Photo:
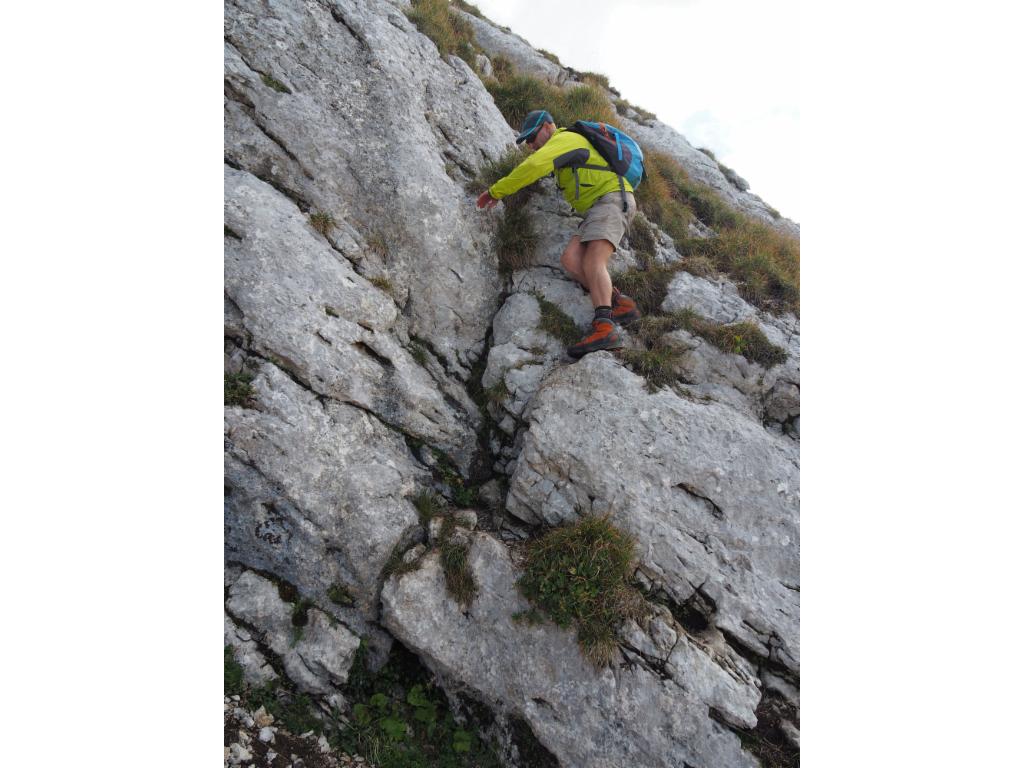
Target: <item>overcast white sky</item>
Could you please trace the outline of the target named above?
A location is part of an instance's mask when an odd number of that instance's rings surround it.
[[[553,51],[566,66],[605,74],[626,99],[655,113],[659,119],[681,132],[694,146],[710,148],[719,160],[750,182],[751,190],[790,219],[800,221],[799,156],[799,21],[797,0],[560,0],[479,0],[473,3],[491,20],[509,27],[536,47]]]

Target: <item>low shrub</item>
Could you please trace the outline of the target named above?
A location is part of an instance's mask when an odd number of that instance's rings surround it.
[[[583,517],[575,523],[556,528],[527,544],[524,572],[517,582],[520,591],[536,608],[563,628],[575,627],[580,647],[585,656],[597,666],[607,665],[613,659],[616,646],[616,631],[623,621],[641,616],[645,609],[643,597],[628,583],[632,572],[635,545],[632,537],[614,527],[606,517]]]
[[[255,399],[255,392],[251,385],[254,378],[252,374],[245,372],[230,374],[224,373],[224,405],[233,406],[250,407]]]

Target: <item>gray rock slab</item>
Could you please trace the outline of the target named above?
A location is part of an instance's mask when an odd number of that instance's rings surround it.
[[[530,625],[513,622],[511,615],[529,606],[515,588],[516,573],[505,545],[485,534],[472,533],[469,564],[480,591],[467,611],[447,596],[437,553],[427,554],[418,570],[387,580],[382,595],[384,625],[443,678],[461,688],[467,688],[494,709],[524,718],[539,740],[568,768],[620,768],[625,765],[673,768],[686,764],[754,768],[756,761],[741,748],[738,738],[708,716],[708,707],[722,705],[748,720],[753,717],[749,705],[758,698],[755,686],[731,688],[732,674],[711,659],[674,657],[690,671],[680,676],[686,686],[662,677],[639,664],[596,670],[580,653],[574,634],[550,624]]]
[[[350,406],[323,399],[298,385],[272,364],[263,364],[252,385],[256,395],[256,408],[225,408],[225,539],[226,559],[277,574],[327,606],[326,592],[334,582],[346,587],[356,599],[358,609],[369,619],[375,615],[381,570],[396,543],[411,541],[419,529],[416,511],[409,499],[419,486],[429,482],[429,474],[414,461],[403,439],[369,414]]]
[[[641,561],[675,600],[684,603],[699,587],[718,605],[711,622],[743,644],[797,671],[799,664],[799,444],[775,435],[736,411],[720,404],[695,402],[665,389],[649,395],[642,380],[624,368],[608,352],[590,354],[576,364],[555,369],[534,397],[527,415],[529,425],[510,483],[507,510],[527,522],[557,524],[575,520],[582,513],[611,514],[613,522],[636,537]]]
[[[326,614],[315,608],[308,609],[308,624],[300,629],[292,623],[292,606],[280,599],[275,583],[251,571],[247,571],[230,587],[226,610],[235,622],[243,622],[257,634],[259,642],[276,654],[289,678],[304,692],[330,696],[340,702],[337,688],[346,682],[355,652],[359,645],[359,638],[340,623],[330,620]]]

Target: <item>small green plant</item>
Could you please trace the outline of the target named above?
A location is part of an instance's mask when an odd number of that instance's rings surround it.
[[[414,340],[410,342],[409,349],[411,355],[416,362],[422,367],[427,367],[429,360],[429,355],[425,346],[419,342]]]
[[[255,400],[255,392],[251,385],[254,377],[251,373],[243,372],[230,374],[225,372],[224,379],[224,405],[231,406],[251,407]]]
[[[720,162],[716,162],[720,171],[732,185],[741,191],[745,191],[749,190],[749,183],[741,177],[732,169]]]
[[[531,75],[518,74],[513,70],[499,75],[495,66],[495,78],[485,81],[485,85],[508,123],[518,131],[522,121],[529,112],[542,107],[549,111],[558,126],[565,127],[580,119],[616,123],[616,113],[601,87],[591,84],[576,85],[563,89]]]
[[[544,298],[538,293],[533,293],[540,307],[540,319],[539,328],[567,346],[571,346],[579,341],[581,334],[580,330],[575,321],[556,305]]]
[[[524,572],[516,584],[533,606],[563,628],[575,627],[579,644],[584,655],[598,667],[610,663],[616,649],[616,631],[623,621],[641,616],[645,610],[644,598],[630,584],[635,545],[632,537],[611,525],[608,516],[597,517],[587,516],[574,523],[553,529],[527,545]]]
[[[336,310],[329,306],[325,306],[324,310],[326,315],[331,317],[336,318],[340,317],[339,313]]]
[[[418,569],[420,564],[419,559],[414,560],[411,562],[405,562],[404,557],[406,553],[408,545],[399,540],[394,546],[390,554],[381,571],[384,578],[388,578],[393,575],[401,575]]]
[[[310,215],[309,219],[312,227],[325,238],[336,225],[335,220],[331,214],[319,211]]]
[[[341,584],[336,582],[331,585],[327,591],[327,595],[330,600],[337,605],[345,607],[350,607],[354,605],[355,601],[351,593],[348,588]]]
[[[426,526],[433,517],[443,514],[447,511],[447,505],[443,498],[432,492],[428,491],[421,491],[413,500],[413,504],[417,511],[421,525]]]
[[[236,659],[232,647],[225,644],[224,653],[224,695],[234,695],[241,694],[244,690],[245,686],[243,669]]]
[[[291,90],[285,85],[268,74],[264,73],[261,76],[262,82],[268,87],[280,93],[290,94]]]
[[[768,206],[768,212],[771,217],[776,220],[780,219],[781,215],[779,211],[773,207]]]
[[[629,111],[632,110],[637,114],[637,122],[648,127],[657,119],[655,114],[641,107],[632,104],[627,100],[619,98],[614,100],[614,105],[617,113],[622,116],[627,116]]]
[[[751,320],[732,324],[721,324],[704,317],[689,308],[664,315],[652,315],[643,317],[631,327],[631,333],[648,348],[654,348],[665,334],[682,328],[697,336],[703,338],[721,350],[743,356],[748,360],[769,368],[785,361],[787,354],[784,349],[771,343],[757,324]]]
[[[462,605],[469,605],[477,593],[477,585],[468,564],[469,548],[467,544],[457,543],[448,537],[441,543],[440,554],[441,564],[445,577],[447,592]]]

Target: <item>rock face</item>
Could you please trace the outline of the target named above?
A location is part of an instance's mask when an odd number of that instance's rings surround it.
[[[799,743],[799,319],[769,315],[744,301],[732,282],[677,272],[668,287],[662,311],[690,309],[717,323],[753,322],[788,356],[768,369],[681,329],[666,337],[680,352],[676,383],[654,393],[615,356],[598,352],[573,365],[549,311],[556,306],[581,332],[592,316],[590,299],[562,270],[558,259],[579,221],[547,179],[525,204],[539,241],[530,266],[501,275],[492,237],[499,212],[478,212],[467,184],[482,163],[499,158],[515,137],[474,70],[456,56],[445,57],[407,18],[405,0],[227,0],[225,7],[225,372],[246,382],[247,394],[225,408],[225,639],[251,685],[280,680],[344,712],[347,679],[360,638],[379,663],[396,639],[420,658],[451,694],[468,693],[504,722],[523,722],[561,766],[756,766],[734,731],[755,733],[770,717],[790,743]],[[650,598],[648,616],[620,627],[618,655],[610,668],[596,669],[581,656],[572,631],[511,620],[529,605],[516,589],[516,541],[587,514],[606,514],[639,542],[635,578]],[[426,490],[455,497],[460,483],[476,488],[486,505],[454,514],[480,592],[468,607],[448,597],[437,550],[450,533],[443,522],[421,523],[413,499]],[[661,122],[624,123],[643,146],[666,151],[736,208],[786,231],[800,231],[723,175],[717,164]],[[491,22],[464,13],[485,52],[556,85],[579,77]],[[669,237],[654,227],[654,263],[677,264],[683,259]],[[638,266],[628,238],[612,258],[612,272]],[[506,749],[507,765],[536,768],[536,762]],[[492,62],[480,54],[473,63],[484,73]],[[715,234],[697,221],[694,236]]]
[[[483,533],[474,534],[469,564],[481,590],[467,614],[445,594],[444,576],[435,554],[427,556],[419,570],[388,581],[382,594],[385,626],[443,676],[461,681],[496,710],[509,710],[526,719],[536,736],[567,768],[619,768],[624,765],[665,766],[697,765],[751,767],[758,765],[741,747],[738,738],[713,720],[691,716],[713,705],[741,723],[754,724],[753,709],[759,697],[756,680],[742,664],[726,667],[659,615],[652,639],[637,625],[631,627],[638,662],[621,668],[596,671],[580,654],[573,634],[550,625],[528,626],[514,622],[511,615],[530,606],[515,590],[515,570],[504,545]],[[646,659],[674,669],[667,680],[649,667]]]

